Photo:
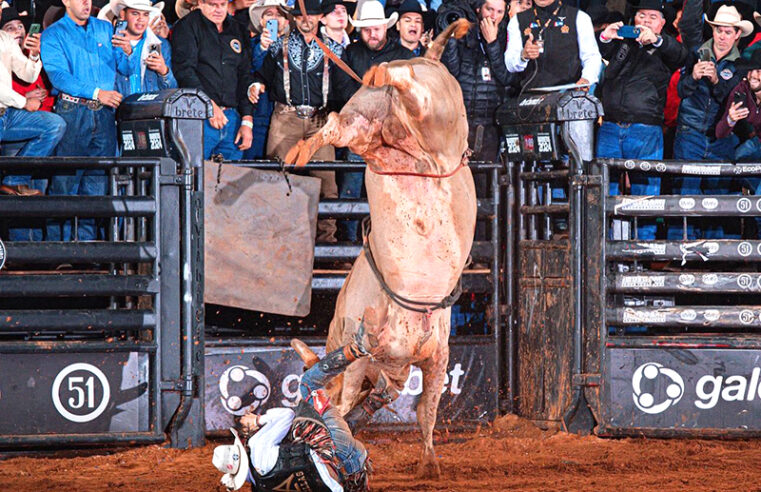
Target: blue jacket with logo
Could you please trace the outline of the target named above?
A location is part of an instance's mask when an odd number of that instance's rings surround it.
[[[723,59],[716,61],[713,50],[713,39],[706,41],[696,52],[691,53],[683,70],[678,86],[678,91],[681,101],[677,122],[679,131],[692,131],[713,137],[718,119],[722,115],[725,101],[730,92],[743,78],[748,70],[740,60],[740,53],[736,46]],[[718,83],[714,85],[708,80],[695,80],[692,76],[693,67],[699,60],[698,54],[699,50],[709,50],[711,54],[711,59],[715,63],[718,76]]]

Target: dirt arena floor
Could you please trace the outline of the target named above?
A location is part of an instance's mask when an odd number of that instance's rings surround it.
[[[416,433],[360,435],[368,444],[376,471],[372,478],[372,491],[457,491],[488,490],[565,491],[570,490],[633,491],[656,491],[673,490],[696,491],[761,490],[761,440],[735,441],[703,440],[604,439],[541,431],[529,423],[512,416],[499,418],[491,427],[460,433],[439,433],[436,438],[442,473],[439,480],[416,480],[414,476],[419,447]],[[137,492],[198,491],[225,491],[218,483],[219,475],[210,462],[215,441],[200,449],[182,451],[153,446],[78,457],[54,458],[13,457],[0,461],[0,491],[133,491]]]

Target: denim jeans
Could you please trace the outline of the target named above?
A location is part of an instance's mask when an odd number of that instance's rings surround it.
[[[733,160],[738,140],[734,134],[722,139],[711,140],[704,134],[678,126],[674,144],[674,158],[678,160],[686,160],[698,163],[703,160],[726,161]],[[714,177],[685,176],[673,178],[673,193],[679,195],[724,194],[729,194],[734,182],[732,177]],[[687,234],[688,239],[695,239],[699,237],[710,238],[725,238],[740,237],[736,234],[725,232],[725,226],[734,230],[734,221],[723,219],[712,219],[702,224],[696,224],[688,219]],[[675,240],[682,239],[682,220],[678,219],[669,222],[668,233],[668,239]]]
[[[6,156],[33,157],[43,157],[51,155],[66,130],[66,122],[59,116],[53,113],[42,111],[31,112],[15,108],[8,108],[5,113],[0,119],[0,142],[2,142],[2,155]],[[6,240],[15,241],[39,241],[43,239],[44,222],[35,224],[35,219],[26,219],[9,221]],[[44,192],[47,185],[47,179],[32,179],[31,175],[7,174],[2,179],[3,184],[12,186],[25,185]]]
[[[344,467],[344,471],[348,476],[361,470],[367,457],[367,452],[363,444],[354,438],[346,422],[332,403],[327,410],[321,415],[329,430],[336,449],[336,453]],[[301,397],[309,402],[313,401],[310,392],[322,388],[335,376],[344,371],[346,367],[340,367],[334,370],[323,371],[318,363],[313,366],[302,375],[300,386]]]
[[[24,142],[19,151],[16,155],[20,157],[41,157],[50,156],[63,136],[66,129],[66,123],[58,114],[42,111],[30,112],[22,109],[8,108],[5,113],[0,119],[0,141],[4,144],[8,142],[19,143]],[[6,175],[3,179],[3,184],[10,185],[30,185],[31,176],[17,175]]]
[[[596,156],[600,158],[639,159],[663,159],[663,136],[662,129],[658,126],[633,123],[625,125],[604,121],[598,133]],[[661,178],[656,176],[636,173],[630,173],[631,189],[631,195],[657,195],[661,193]],[[654,219],[638,219],[638,238],[648,240],[655,239],[656,223]],[[609,192],[611,196],[620,194],[617,176],[613,176],[610,181]]]
[[[364,171],[346,171],[338,173],[337,177],[339,198],[359,199],[361,195],[364,182]],[[338,226],[342,231],[345,240],[356,242],[359,238],[358,230],[359,220],[343,220],[338,222]],[[364,159],[357,154],[349,151],[346,159],[351,162],[360,162]]]
[[[204,159],[208,159],[213,155],[220,154],[227,160],[241,160],[243,153],[234,142],[235,138],[240,126],[241,118],[237,110],[232,108],[229,108],[223,111],[228,120],[227,124],[220,130],[213,128],[207,119],[204,123]]]
[[[66,131],[56,149],[56,156],[101,157],[115,157],[117,153],[115,110],[109,107],[103,107],[98,110],[91,110],[86,106],[58,99],[54,111],[66,121]],[[68,173],[51,176],[48,195],[65,195],[102,196],[107,194],[107,176],[103,169],[72,169]],[[79,218],[76,238],[72,237],[72,220],[49,219],[47,223],[47,240],[58,241],[66,241],[74,239],[85,240],[93,240],[104,237],[102,226],[96,224],[96,220],[92,218]]]

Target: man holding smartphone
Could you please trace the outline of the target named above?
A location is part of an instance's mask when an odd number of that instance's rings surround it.
[[[674,38],[662,32],[665,25],[673,20],[674,14],[670,7],[662,0],[643,0],[635,7],[634,26],[626,26],[621,22],[611,23],[599,35],[601,55],[610,62],[605,70],[605,77],[600,89],[600,96],[604,109],[603,123],[598,133],[596,155],[601,158],[636,159],[663,159],[663,124],[667,90],[672,73],[684,65],[688,54],[686,48]],[[661,193],[661,180],[658,176],[630,173],[631,195],[656,195]],[[638,223],[638,238],[648,240],[655,239],[656,227],[655,220],[642,219]],[[610,186],[610,195],[619,195],[618,179],[612,179]],[[637,37],[623,40],[623,27],[628,27]]]
[[[740,61],[740,53],[737,47],[740,38],[751,35],[754,27],[750,21],[744,20],[735,6],[722,5],[716,12],[713,19],[706,18],[706,22],[712,27],[712,37],[695,52],[691,53],[677,87],[681,98],[673,156],[677,159],[699,161],[703,160],[726,161],[733,159],[738,140],[734,133],[719,138],[715,129],[720,120],[725,101],[732,90],[742,79],[747,70]],[[694,195],[707,194],[729,194],[733,178],[725,177],[680,176],[672,178],[674,194]],[[700,227],[693,221],[688,221],[687,234],[689,239],[704,238],[739,238],[739,225],[726,220],[710,222]],[[670,221],[668,239],[683,239],[682,219]],[[700,53],[710,57],[710,61],[701,61]],[[737,229],[729,232],[725,226]]]
[[[511,19],[508,24],[508,45],[504,57],[507,68],[510,72],[519,74],[520,85],[523,90],[538,87],[572,84],[584,85],[595,84],[599,78],[601,58],[597,44],[591,19],[588,14],[559,0],[534,0],[533,7],[520,13]]]
[[[733,89],[728,98],[723,115],[716,127],[716,138],[725,138],[734,132],[743,142],[735,150],[735,162],[761,162],[761,50],[754,50],[748,65],[749,70],[746,77]],[[756,177],[745,177],[742,185],[753,192],[756,196],[761,195],[761,179]],[[761,238],[761,217],[755,218],[756,226],[756,238]]]
[[[124,96],[115,89],[116,73],[129,74],[129,62],[130,46],[112,47],[113,26],[109,23],[91,16],[92,0],[63,0],[66,10],[64,17],[47,28],[42,35],[42,60],[53,87],[58,95],[55,111],[67,122],[67,129],[56,150],[58,156],[97,156],[112,157],[117,154],[115,111]],[[51,177],[48,191],[49,195],[105,195],[107,190],[107,177],[102,169],[79,169],[69,174]],[[71,240],[71,220],[49,220],[47,240]],[[93,240],[103,235],[103,229],[97,230],[94,219],[81,219],[78,223],[78,240]]]
[[[114,9],[116,17],[126,23],[124,30],[117,29],[112,44],[119,47],[129,44],[132,49],[132,53],[129,57],[130,72],[125,75],[119,74],[116,82],[117,90],[126,97],[134,93],[149,92],[178,87],[177,82],[171,69],[171,47],[169,42],[165,39],[158,37],[149,26],[152,21],[160,16],[163,2],[152,5],[150,0],[119,0]]]
[[[4,149],[8,146],[14,146],[18,156],[50,156],[66,130],[66,124],[60,116],[39,110],[43,101],[47,95],[47,91],[38,87],[31,88],[23,94],[14,89],[12,81],[14,74],[20,82],[31,87],[38,81],[42,67],[39,56],[40,42],[40,34],[26,36],[24,26],[15,8],[6,6],[0,18],[0,61],[2,65],[0,72],[0,143]],[[6,194],[26,196],[42,194],[44,189],[35,189],[32,185],[31,176],[10,174],[3,177],[0,194]],[[8,240],[17,241],[39,240],[42,236],[42,229],[35,229],[10,227]]]

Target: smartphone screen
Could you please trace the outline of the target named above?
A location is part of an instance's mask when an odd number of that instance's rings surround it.
[[[29,33],[31,35],[39,33],[41,29],[41,25],[37,23],[35,23],[30,26]]]
[[[161,54],[161,45],[157,43],[153,43],[155,44],[151,44],[149,48],[149,53],[156,53]]]
[[[701,50],[699,54],[700,58],[700,61],[704,62],[708,62],[711,61],[711,56],[710,51],[709,51],[705,49]]]

